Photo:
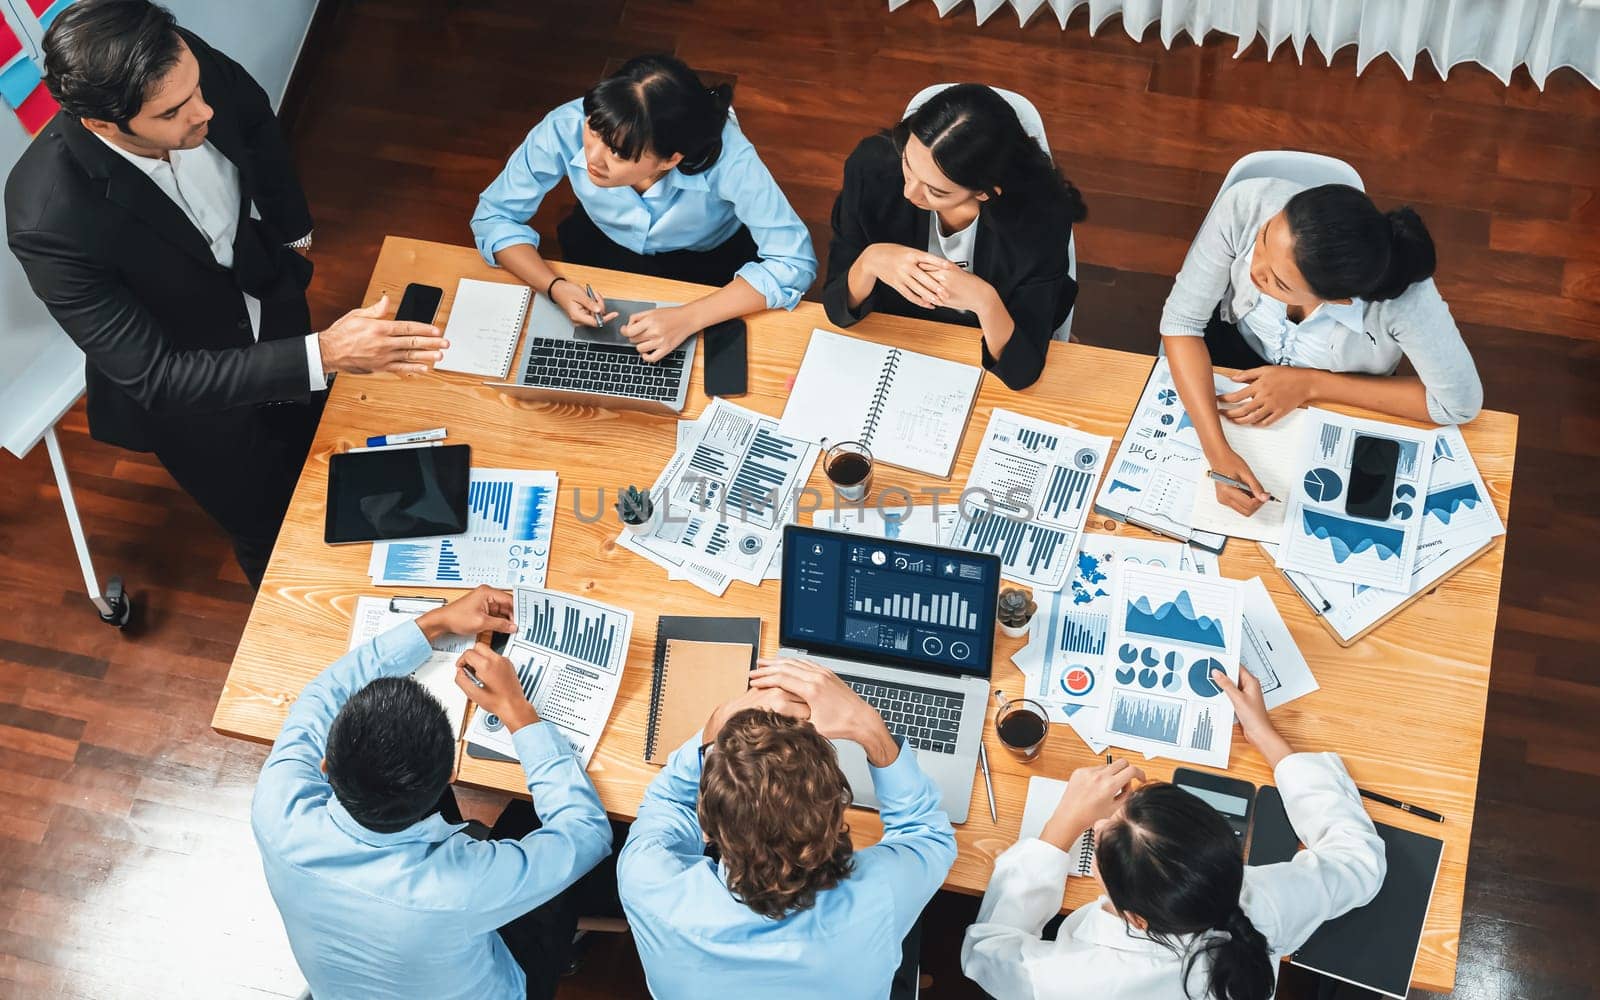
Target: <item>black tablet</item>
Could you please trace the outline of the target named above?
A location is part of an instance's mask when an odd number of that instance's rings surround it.
[[[330,459],[324,542],[335,544],[464,533],[468,523],[468,494],[471,449],[467,444],[432,447],[398,447],[336,454]]]

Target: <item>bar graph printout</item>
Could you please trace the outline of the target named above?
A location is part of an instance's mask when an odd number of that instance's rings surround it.
[[[962,518],[945,541],[951,546],[1001,556],[1003,575],[1046,591],[1059,590],[1065,583],[1077,550],[1085,519],[1110,450],[1111,439],[1084,433],[998,408],[992,414],[963,495]]]
[[[1209,677],[1215,669],[1238,681],[1243,598],[1238,581],[1162,567],[1123,562],[1115,580],[1106,645],[1109,689],[1102,716],[1105,743],[1157,756],[1221,768],[1227,768],[1234,717],[1231,704]]]
[[[585,769],[590,762],[617,696],[630,640],[633,612],[547,589],[516,588],[514,617],[519,630],[506,645],[505,655],[515,666],[524,691],[543,721],[552,723],[573,746]],[[475,712],[467,728],[467,741],[508,756],[517,756],[511,735],[498,717],[480,710]]]
[[[814,468],[819,451],[817,445],[780,435],[777,420],[717,398],[680,439],[680,444],[650,491],[661,511],[651,529],[638,533],[623,531],[617,539],[619,545],[720,596],[732,579],[759,586],[781,545],[783,526],[791,521],[799,492]]]
[[[469,517],[467,531],[459,535],[374,542],[368,571],[375,585],[471,588],[482,583],[497,587],[542,586],[546,578],[558,490],[558,475],[553,471],[472,468],[468,491]]]

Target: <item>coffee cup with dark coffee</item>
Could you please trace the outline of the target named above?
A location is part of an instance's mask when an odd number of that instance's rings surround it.
[[[829,448],[824,459],[825,473],[842,500],[853,503],[858,503],[864,500],[870,489],[873,469],[873,460],[870,450],[861,442],[841,442]]]
[[[1023,760],[1031,761],[1038,755],[1048,735],[1049,725],[1047,710],[1040,703],[1027,699],[1009,700],[997,692],[1000,704],[995,717],[997,733],[1003,745]]]

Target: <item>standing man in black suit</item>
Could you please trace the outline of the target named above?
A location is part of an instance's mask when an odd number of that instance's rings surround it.
[[[241,567],[253,586],[259,585],[323,406],[328,372],[425,372],[440,358],[444,343],[434,326],[383,320],[388,300],[351,312],[323,331],[313,333],[304,293],[311,275],[312,218],[267,95],[242,67],[178,25],[170,12],[145,0],[81,0],[57,17],[44,38],[46,84],[62,109],[20,158],[5,184],[6,237],[38,297],[87,356],[88,423],[95,439],[133,450],[153,452],[177,482],[230,534]]]

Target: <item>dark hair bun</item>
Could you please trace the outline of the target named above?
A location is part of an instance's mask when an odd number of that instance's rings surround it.
[[[1390,236],[1390,250],[1389,265],[1379,286],[1370,295],[1371,299],[1382,300],[1396,298],[1413,284],[1431,277],[1436,270],[1436,250],[1430,235],[1419,215],[1408,205],[1386,212]]]

